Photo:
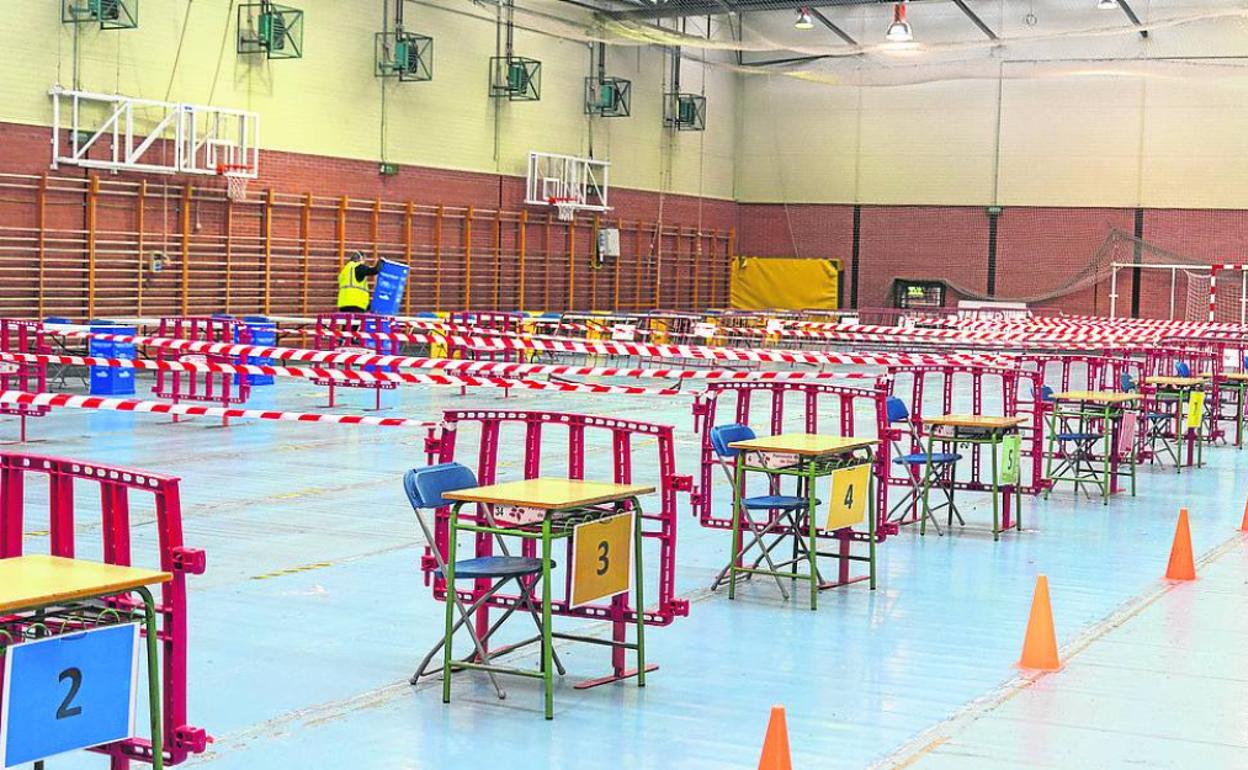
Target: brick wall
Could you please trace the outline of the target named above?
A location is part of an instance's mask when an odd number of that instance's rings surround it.
[[[997,217],[995,291],[1001,298],[1032,297],[1063,292],[1035,304],[1073,313],[1110,314],[1110,262],[1132,262],[1135,248],[1123,238],[1107,243],[1107,236],[1116,231],[1129,236],[1136,231],[1136,210],[1117,208],[1006,207]],[[895,277],[940,279],[977,293],[987,293],[990,217],[983,206],[868,206],[860,206],[859,231],[858,307],[884,307],[892,305],[891,288]],[[848,271],[852,271],[853,205],[745,204],[739,204],[739,246],[741,253],[762,256],[796,255],[841,258]],[[1172,255],[1205,263],[1248,262],[1248,211],[1147,209],[1141,211],[1146,262],[1170,261]],[[1146,317],[1169,317],[1173,292],[1175,316],[1182,317],[1189,301],[1194,309],[1207,286],[1200,272],[1191,282],[1180,270],[1172,288],[1169,270],[1141,270],[1139,314]],[[1119,272],[1118,313],[1130,315],[1134,283],[1130,269]],[[1219,314],[1229,316],[1239,296],[1239,276],[1227,289],[1219,278]],[[849,303],[853,278],[852,272],[845,279],[845,305]]]
[[[381,176],[374,162],[267,151],[262,154],[260,179],[252,181],[247,202],[227,202],[224,180],[211,177],[116,174],[66,166],[48,176],[48,192],[39,191],[49,160],[49,128],[0,123],[0,175],[0,246],[0,270],[11,278],[0,286],[0,315],[115,313],[149,312],[318,312],[332,305],[339,251],[359,249],[413,264],[410,309],[605,309],[726,305],[730,234],[737,218],[735,202],[624,189],[611,190],[612,211],[601,217],[601,225],[621,228],[621,257],[597,268],[592,264],[596,216],[581,213],[573,227],[554,219],[552,209],[524,206],[524,180],[517,177],[404,166],[396,176]],[[153,251],[188,259],[155,276],[143,274],[143,263]],[[88,176],[98,177],[100,194],[95,198],[96,242],[87,243]],[[42,285],[29,273],[29,264],[42,259]],[[39,217],[43,217],[44,244],[38,244]],[[94,279],[88,279],[86,265],[93,255]],[[337,211],[343,197],[349,199],[344,212]],[[109,152],[101,145],[92,155]]]

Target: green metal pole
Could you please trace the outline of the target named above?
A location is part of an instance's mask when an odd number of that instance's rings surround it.
[[[149,716],[151,731],[152,765],[154,770],[164,770],[163,748],[163,729],[161,719],[161,708],[158,651],[158,637],[156,623],[155,601],[151,593],[146,587],[141,586],[136,589],[144,602],[147,654],[147,667],[149,698]]]
[[[455,564],[457,556],[457,522],[462,503],[456,503],[450,513],[448,526],[449,532],[448,550],[445,573],[447,596],[445,600],[446,605],[443,650],[444,663],[443,670],[443,687],[442,698],[444,703],[450,703],[451,695],[451,679],[453,656],[453,643],[455,575]],[[472,623],[471,618],[466,618],[465,623]]]
[[[1000,532],[1000,506],[998,464],[998,451],[1003,433],[995,433],[990,440],[991,454],[993,501],[993,531],[994,541],[998,541]]]
[[[811,602],[810,607],[812,611],[817,610],[817,601],[819,586],[817,563],[816,523],[815,521],[817,504],[815,496],[816,462],[813,458],[807,461],[805,478],[807,503],[807,520],[809,544],[807,557],[809,568],[809,577],[811,588]]]
[[[745,451],[739,450],[737,455],[734,470],[732,534],[731,559],[729,566],[729,600],[735,599],[736,576],[740,545],[740,514],[744,493],[744,469]]]
[[[930,430],[927,439],[927,451],[924,466],[924,470],[921,493],[922,495],[922,514],[920,522],[920,536],[925,535],[926,522],[930,515],[929,496],[932,474],[932,465],[931,460],[934,443],[934,435]]]
[[[868,483],[867,487],[868,501],[869,560],[870,589],[875,590],[877,586],[876,553],[876,516],[874,490],[874,479],[868,469]],[[868,464],[874,463],[874,452],[869,448],[867,452]]]
[[[640,501],[636,498],[631,499],[634,523],[634,547],[635,585],[637,624],[636,632],[637,644],[637,678],[639,687],[645,687],[646,668],[644,612],[645,608],[644,593],[644,572],[642,558],[642,547],[643,539]]]
[[[551,520],[550,511],[543,518],[542,531],[542,674],[544,687],[545,715],[546,720],[553,720],[553,650],[551,606]]]

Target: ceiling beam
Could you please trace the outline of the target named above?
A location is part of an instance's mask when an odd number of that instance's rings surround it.
[[[722,13],[714,0],[666,0],[646,9],[628,9],[613,11],[603,11],[604,15],[618,19],[648,19],[652,20],[683,16],[703,16],[709,14]],[[804,7],[812,10],[816,7],[845,7],[878,4],[888,0],[731,0],[729,4],[736,13],[763,11],[795,10]]]
[[[985,36],[994,41],[998,40],[998,36],[992,29],[987,26],[979,16],[970,9],[964,0],[951,0],[971,21]],[[1117,0],[1121,3],[1125,3],[1125,0]]]
[[[1131,22],[1138,27],[1142,26],[1142,22],[1129,4],[1127,0],[1116,0],[1119,6]],[[1142,38],[1147,39],[1149,36],[1149,31],[1146,29],[1142,29],[1138,32]]]
[[[858,42],[816,8],[812,7],[808,9],[809,13],[846,43],[850,45],[857,46]]]

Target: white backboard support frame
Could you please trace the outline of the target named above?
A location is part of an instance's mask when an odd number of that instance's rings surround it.
[[[608,201],[609,161],[559,154],[531,151],[528,155],[526,196],[525,203],[529,205],[552,206],[558,201],[563,201],[574,206],[577,210],[602,212],[612,209]]]
[[[252,111],[135,98],[123,95],[67,90],[55,85],[49,92],[53,108],[52,154],[51,167],[56,170],[61,164],[115,171],[133,171],[149,173],[219,175],[224,167],[238,175],[253,179],[258,177],[260,137],[260,115]],[[68,137],[63,139],[62,130],[68,130]]]

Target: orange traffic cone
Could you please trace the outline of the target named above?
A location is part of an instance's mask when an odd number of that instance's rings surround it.
[[[1021,658],[1018,665],[1023,668],[1045,671],[1055,671],[1061,668],[1058,653],[1048,588],[1047,577],[1040,574],[1037,579]]]
[[[1248,501],[1246,501],[1242,521],[1241,519],[1240,531],[1248,532]]]
[[[1196,579],[1187,509],[1181,507],[1165,577],[1172,580],[1192,580]]]
[[[772,707],[768,726],[757,770],[792,770],[792,765],[790,753],[784,707],[776,705]]]

